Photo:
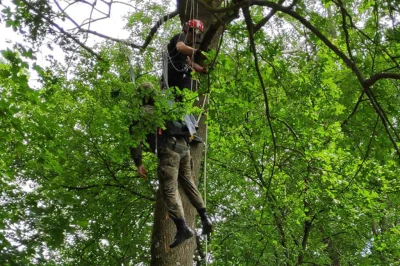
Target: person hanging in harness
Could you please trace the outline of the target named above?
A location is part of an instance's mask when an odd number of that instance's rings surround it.
[[[189,144],[190,140],[190,133],[187,127],[183,123],[174,121],[167,121],[165,130],[155,132],[146,135],[146,140],[153,152],[157,149],[158,163],[158,170],[159,188],[170,218],[172,219],[176,226],[177,230],[175,237],[169,248],[174,248],[193,236],[195,233],[186,223],[180,195],[178,188],[178,183],[182,186],[187,196],[191,203],[197,210],[201,218],[203,235],[209,235],[212,231],[212,224],[207,214],[203,199],[193,181],[191,172],[192,168],[192,161]],[[148,95],[151,97],[144,97],[139,120],[149,114],[154,114],[155,102],[155,91],[152,83],[146,83],[139,88],[144,91],[140,95]],[[139,175],[145,179],[147,176],[147,171],[142,161],[142,152],[143,140],[135,147],[130,147],[131,156],[135,163]],[[132,137],[140,135],[136,130],[140,130],[141,121],[133,121],[129,128],[129,131]]]

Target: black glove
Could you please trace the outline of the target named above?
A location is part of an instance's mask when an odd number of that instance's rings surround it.
[[[199,62],[199,61],[207,59],[208,58],[204,55],[202,50],[198,49],[197,49],[195,53],[194,58],[195,62]]]
[[[202,56],[203,54],[202,55],[202,50],[198,49],[197,49],[195,53],[195,56]]]

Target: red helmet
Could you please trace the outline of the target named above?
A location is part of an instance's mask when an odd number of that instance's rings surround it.
[[[196,19],[192,19],[185,23],[185,27],[188,28],[194,28],[195,30],[199,30],[201,32],[205,31],[204,30],[204,25],[202,21]]]

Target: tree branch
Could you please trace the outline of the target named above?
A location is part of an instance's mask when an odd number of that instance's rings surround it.
[[[95,31],[86,29],[81,29],[81,27],[79,30],[80,32],[84,32],[92,34],[100,37],[106,39],[110,40],[127,45],[135,49],[142,49],[142,46],[138,45],[137,45],[126,40],[120,39],[119,39],[105,35]]]
[[[363,36],[368,40],[373,43],[375,42],[373,39],[361,30],[355,25],[351,16],[347,11],[345,8],[344,11],[345,12],[347,17],[349,18],[350,26],[356,30],[357,30],[357,32]],[[392,56],[385,48],[386,47],[381,47],[381,46],[377,44],[375,45],[379,46],[383,53],[385,53],[391,60],[396,66],[396,67],[400,69],[400,66],[396,60],[397,57]],[[334,3],[338,5],[338,3],[337,2],[333,0]]]
[[[363,159],[358,168],[356,172],[349,182],[348,185],[337,194],[336,198],[338,198],[348,189],[360,172],[365,162],[369,155],[373,140],[376,133],[376,129],[378,124],[379,118],[379,116],[377,116],[375,124],[368,144],[367,149],[364,156],[363,155]]]
[[[374,85],[378,80],[383,79],[393,79],[400,80],[400,74],[396,73],[379,73],[372,76],[368,79],[366,79],[364,83],[366,85],[364,86],[370,87]]]
[[[385,130],[397,153],[400,159],[400,150],[396,142],[393,138],[388,126],[389,121],[387,119],[385,114],[383,110],[380,106],[377,100],[374,96],[368,85],[371,81],[367,83],[363,75],[360,70],[355,63],[349,58],[336,46],[312,24],[298,13],[286,7],[284,7],[273,2],[261,0],[253,0],[252,5],[268,6],[289,15],[297,20],[307,28],[313,33],[329,48],[338,56],[342,59],[345,64],[349,67],[356,76],[362,86],[363,89],[370,100],[373,107],[378,114],[385,128]],[[378,77],[385,76],[384,73],[374,75]],[[395,133],[395,129],[391,126],[390,127]]]
[[[263,79],[262,75],[259,68],[257,52],[254,39],[254,31],[251,15],[248,7],[241,8],[242,9],[249,34],[250,43],[250,47],[253,54],[255,67],[262,89],[264,97],[265,107],[265,111],[267,119],[267,123],[271,133],[273,143],[274,153],[273,160],[273,164],[268,182],[267,189],[267,194],[268,194],[274,174],[276,164],[277,156],[277,145],[274,130],[272,124],[271,117],[270,113],[269,100],[266,88]]]
[[[259,22],[254,26],[254,32],[256,32],[262,28],[275,14],[278,11],[274,9],[272,9],[269,14],[265,17]],[[286,0],[281,0],[277,3],[280,5],[282,5],[285,1]]]
[[[66,31],[57,24],[54,22],[49,18],[42,15],[41,14],[34,6],[25,0],[21,0],[21,2],[22,2],[26,5],[32,10],[38,14],[48,23],[56,28],[62,33],[66,35],[67,37],[71,39],[81,47],[97,58],[100,61],[104,61],[104,59],[92,49],[84,44],[79,39],[75,37],[71,34]]]
[[[146,48],[150,43],[153,37],[157,31],[159,27],[165,23],[167,21],[173,18],[179,14],[179,13],[178,9],[169,14],[165,15],[157,21],[155,25],[151,29],[149,34],[141,48],[142,49],[146,49]]]
[[[64,11],[60,5],[57,0],[53,0],[56,5],[58,8],[66,18],[72,22],[75,26],[79,28],[80,27],[78,23],[73,19]]]
[[[100,185],[94,184],[96,185],[81,186],[83,187],[71,186],[62,185],[60,186],[69,190],[79,190],[77,191],[85,190],[93,188],[112,187],[121,188],[126,189],[126,187],[119,184],[112,184],[107,183]],[[150,201],[155,201],[155,198],[140,194],[140,193],[132,191],[133,190],[127,190],[131,193],[141,198],[146,199]]]
[[[356,109],[357,111],[359,105],[362,101],[363,96],[365,92],[363,90],[361,94],[362,95],[360,95],[354,108],[353,109],[353,110],[347,118],[342,122],[341,127],[342,129],[346,126],[348,121],[356,112]]]
[[[160,26],[170,19],[171,19],[178,15],[178,10],[175,10],[175,11],[160,18],[152,28],[150,32],[143,45],[138,45],[131,42],[127,40],[120,39],[108,36],[98,32],[91,30],[87,29],[83,29],[79,26],[79,31],[89,33],[100,37],[106,39],[110,40],[130,46],[131,48],[143,50],[147,48],[155,34]]]
[[[346,10],[344,7],[342,0],[338,0],[337,6],[338,5],[341,11],[342,17],[342,27],[345,34],[346,44],[347,50],[350,58],[354,63],[354,60],[350,46],[350,42],[349,33],[347,29],[346,16],[347,11]]]
[[[238,3],[225,8],[215,8],[209,5],[205,2],[201,0],[197,0],[195,1],[207,10],[213,13],[225,13],[236,10],[243,7],[250,6],[252,0],[246,0],[239,2]]]

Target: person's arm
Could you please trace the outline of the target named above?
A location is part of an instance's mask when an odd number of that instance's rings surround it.
[[[143,166],[142,161],[142,142],[140,142],[136,147],[132,147],[132,146],[129,147],[130,151],[131,157],[134,161],[134,162],[137,167],[137,171],[139,175],[140,176],[145,179],[147,178],[147,171],[145,167]],[[134,121],[132,121],[131,125],[129,126],[129,130],[131,137],[133,134],[133,128],[137,123]]]
[[[176,45],[176,49],[180,52],[187,56],[191,56],[195,54],[197,50],[197,49],[194,48],[185,44],[183,41],[178,41]]]

